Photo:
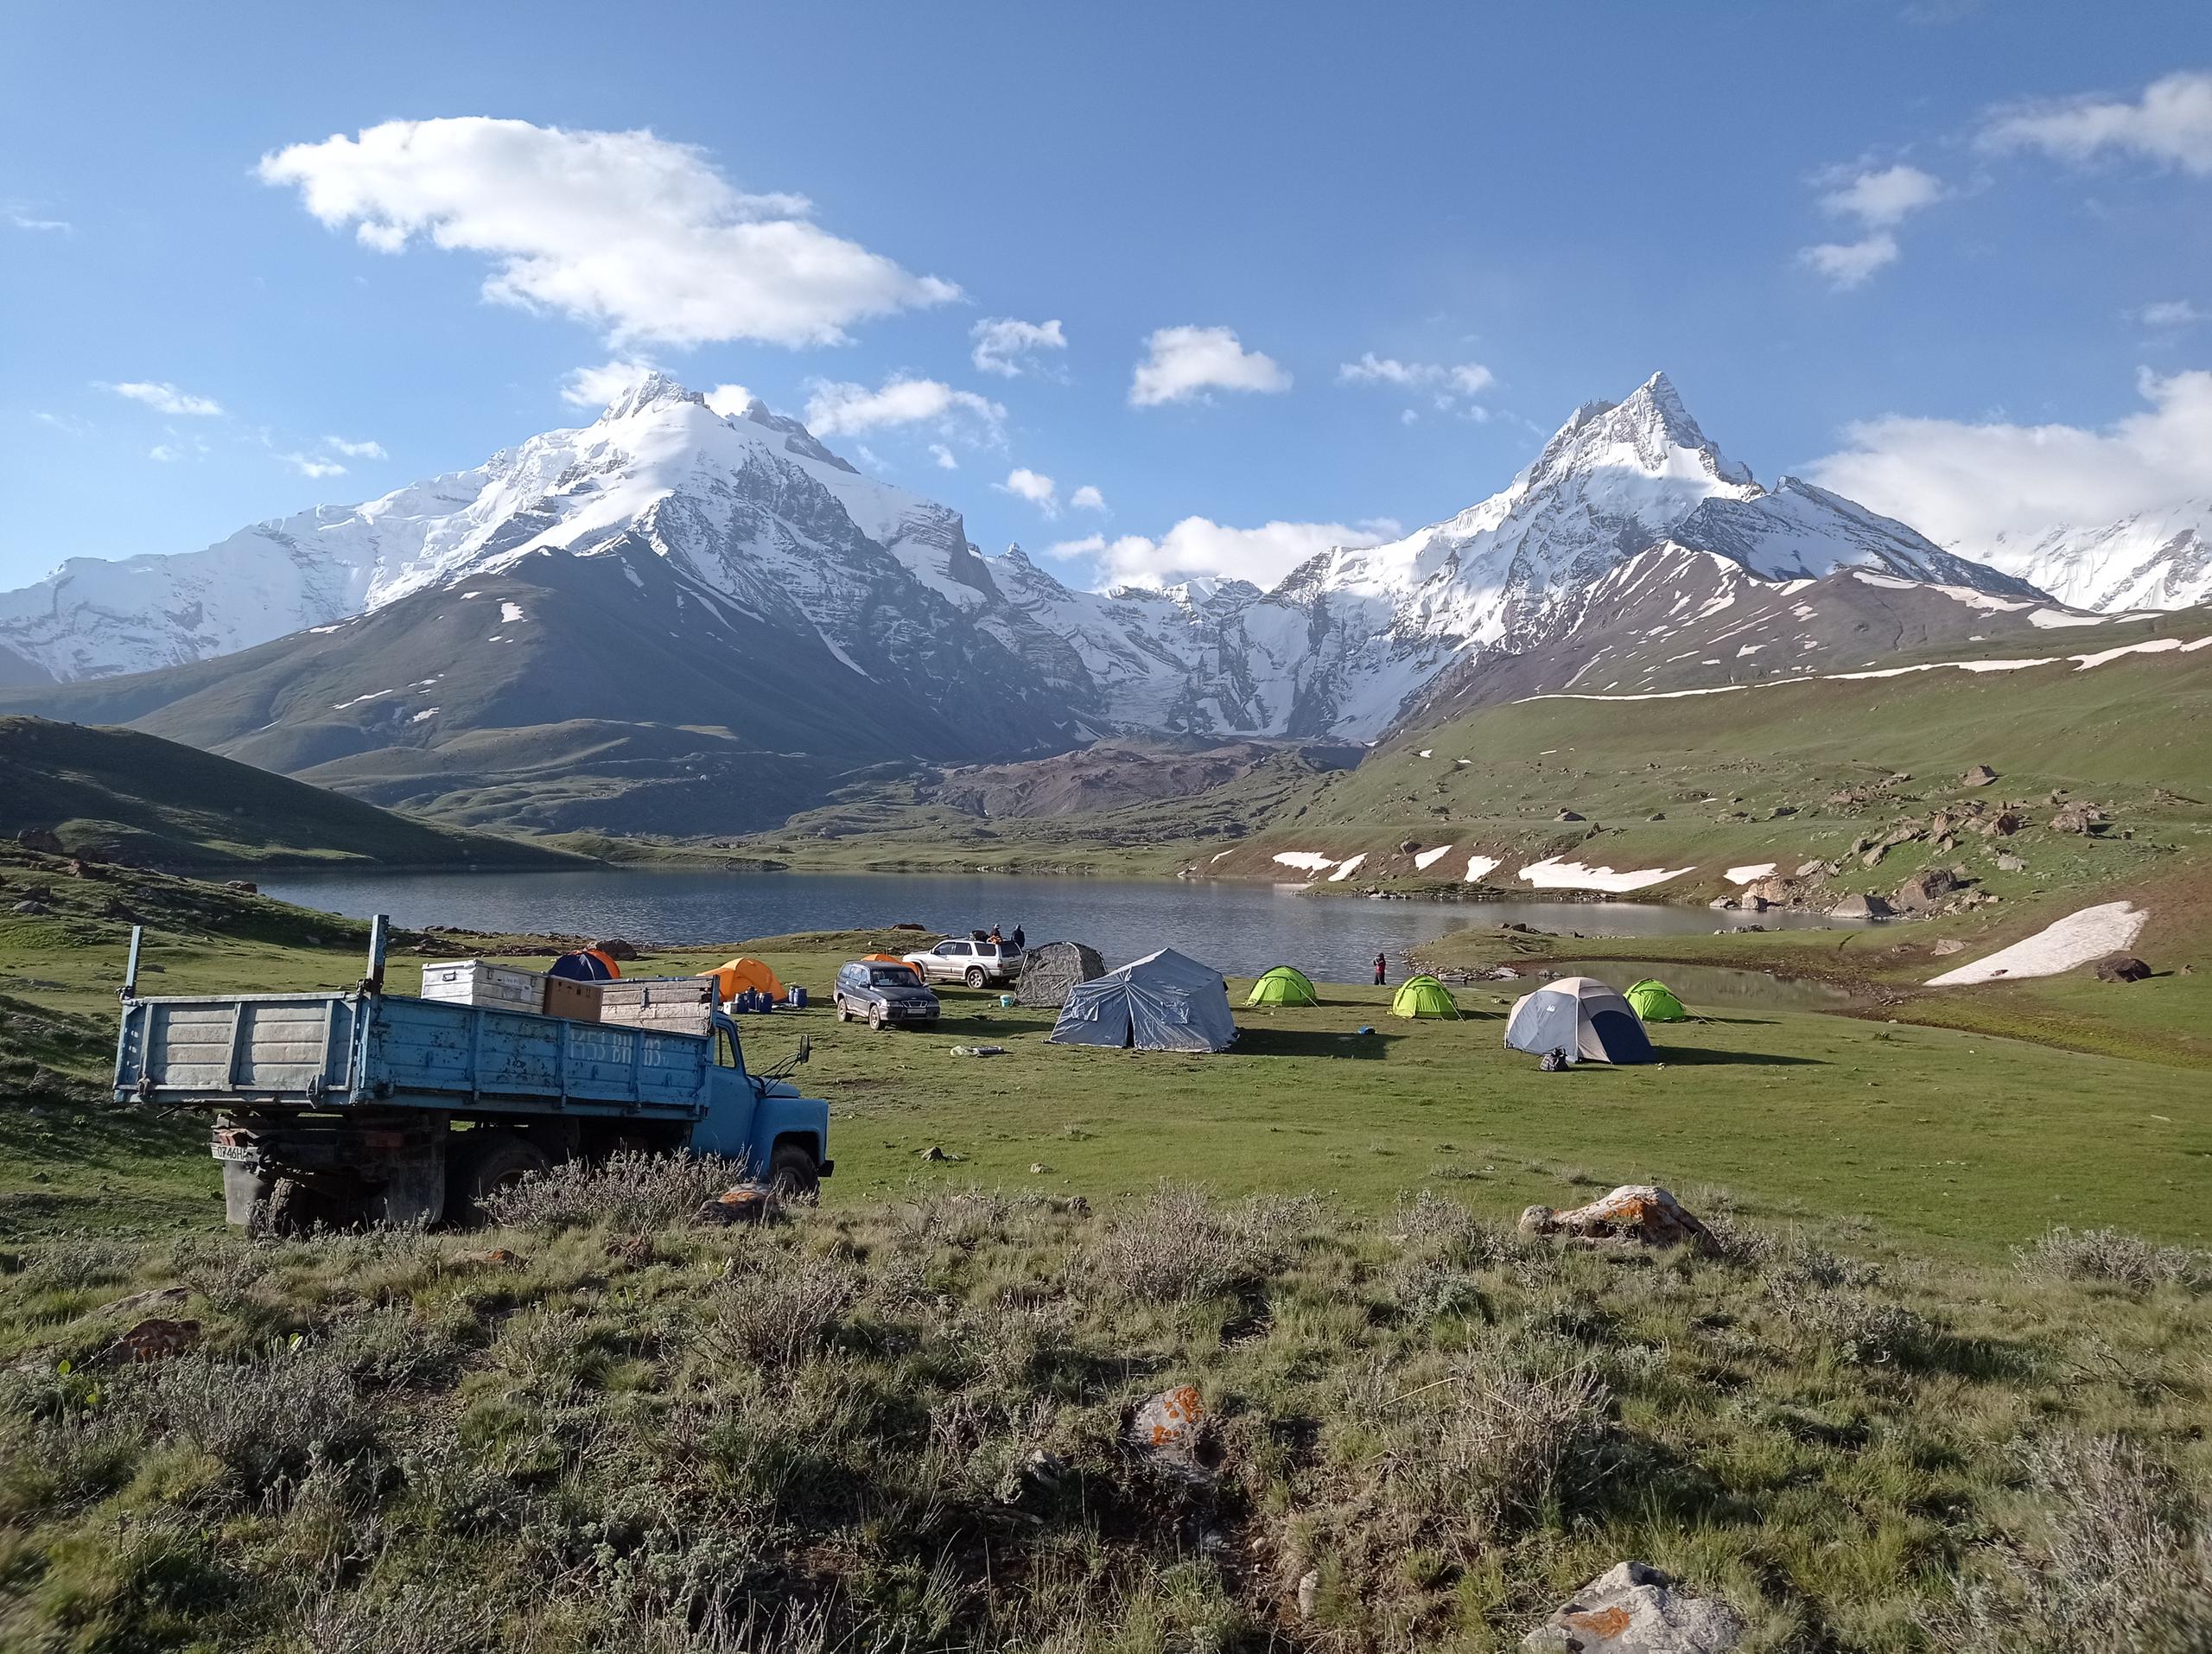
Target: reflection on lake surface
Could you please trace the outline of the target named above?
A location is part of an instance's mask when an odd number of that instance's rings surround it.
[[[1323,980],[1365,981],[1377,951],[1389,954],[1395,979],[1403,950],[1452,931],[1512,922],[1597,938],[1704,933],[1728,925],[1827,926],[1820,915],[1770,913],[1757,915],[1652,903],[1584,903],[1523,899],[1455,904],[1300,896],[1296,887],[1222,882],[976,875],[635,871],[608,868],[550,872],[343,874],[272,873],[260,879],[263,892],[289,902],[359,918],[385,912],[402,926],[609,936],[690,946],[803,931],[875,927],[913,920],[938,932],[1022,926],[1028,943],[1076,938],[1098,948],[1111,966],[1169,945],[1233,975],[1250,975],[1287,961]]]

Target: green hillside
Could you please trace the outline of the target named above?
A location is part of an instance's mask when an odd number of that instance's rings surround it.
[[[166,740],[127,729],[62,723],[28,716],[0,716],[0,833],[10,837],[27,829],[52,830],[67,851],[152,865],[239,868],[359,864],[518,866],[575,864],[570,856],[507,839],[431,825],[349,798]]]
[[[1986,889],[2008,897],[2139,881],[2212,844],[2212,651],[2119,659],[2085,671],[2064,665],[1984,675],[1950,671],[1643,700],[1548,697],[1482,709],[1437,728],[1404,734],[1353,772],[1321,777],[1313,794],[1214,869],[1221,873],[1281,873],[1277,852],[1366,856],[1351,882],[1464,887],[1469,855],[1497,857],[1492,883],[1524,891],[1513,872],[1548,855],[1616,869],[1692,868],[1643,894],[1649,900],[1695,900],[1731,891],[1726,869],[1771,862],[1785,873],[1812,859],[1840,860],[1860,837],[1961,801],[2016,808],[2027,826],[2012,837],[1963,836],[1947,851],[1929,840],[1899,846],[1870,870],[1852,860],[1834,882],[1840,888],[1890,889],[1926,862],[1963,862]],[[2099,805],[2112,824],[2095,837],[2048,831],[2052,791]],[[1978,763],[1999,772],[1994,785],[1967,788],[1961,777]],[[1452,850],[1421,870],[1401,843]],[[2018,854],[2027,866],[2009,873],[1995,864],[1999,853]]]

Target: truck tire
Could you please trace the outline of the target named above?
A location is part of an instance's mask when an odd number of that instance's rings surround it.
[[[288,1176],[276,1178],[266,1199],[255,1202],[247,1226],[249,1233],[259,1237],[289,1237],[303,1236],[311,1232],[321,1215],[317,1209],[321,1204],[305,1184]]]
[[[819,1199],[819,1177],[815,1158],[805,1148],[797,1143],[786,1143],[777,1148],[772,1154],[768,1180],[772,1193],[781,1202],[812,1204]]]
[[[980,967],[970,967],[966,971],[964,979],[969,988],[978,989],[984,988],[987,984],[987,973]]]
[[[527,1175],[550,1170],[553,1161],[539,1148],[511,1131],[478,1129],[461,1134],[454,1140],[445,1213],[448,1222],[466,1225],[480,1225],[486,1218],[480,1203],[482,1196],[513,1186]]]
[[[836,1020],[842,1023],[852,1021],[852,1013],[843,999],[840,996],[836,1002]]]
[[[872,1031],[881,1033],[886,1026],[886,1017],[881,1007],[871,1007],[868,1014],[868,1023]]]

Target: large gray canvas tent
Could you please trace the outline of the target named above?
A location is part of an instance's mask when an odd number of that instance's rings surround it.
[[[1054,1042],[1141,1049],[1217,1053],[1227,1048],[1236,1034],[1224,980],[1217,971],[1168,948],[1071,988],[1049,1040]]]
[[[1101,977],[1106,973],[1102,957],[1094,948],[1078,943],[1062,941],[1044,944],[1027,951],[1016,990],[1017,1002],[1023,1007],[1061,1008],[1073,986]]]
[[[1508,1046],[1541,1055],[1555,1049],[1562,1051],[1570,1064],[1588,1060],[1620,1064],[1653,1061],[1654,1053],[1642,1021],[1628,1001],[1607,984],[1597,979],[1580,976],[1558,978],[1516,1001],[1509,1017],[1503,1041]]]

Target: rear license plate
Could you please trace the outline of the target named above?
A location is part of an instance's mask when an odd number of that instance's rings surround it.
[[[261,1157],[257,1146],[216,1143],[211,1146],[211,1156],[219,1161],[247,1163],[257,1162]]]

